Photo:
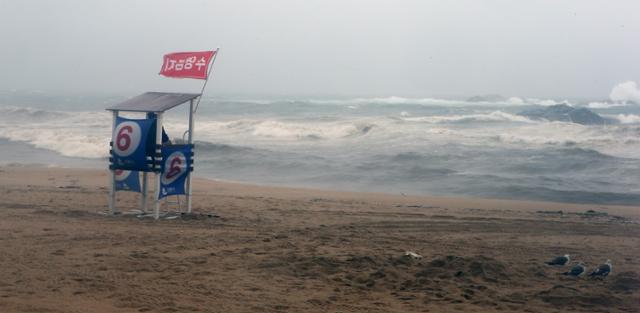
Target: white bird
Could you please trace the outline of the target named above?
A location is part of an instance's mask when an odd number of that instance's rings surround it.
[[[563,266],[570,262],[570,255],[568,254],[563,255],[565,256],[559,256],[548,262],[544,262],[548,265],[559,265]]]
[[[562,273],[565,275],[569,276],[578,277],[583,274],[586,270],[586,268],[583,263],[584,262],[580,262],[573,266],[568,272]]]
[[[603,264],[598,266],[589,276],[592,277],[598,276],[605,277],[609,275],[612,271],[612,266],[611,262],[608,258],[607,261]]]

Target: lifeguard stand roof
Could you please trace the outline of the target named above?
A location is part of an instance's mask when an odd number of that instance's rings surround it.
[[[150,112],[164,112],[174,107],[189,101],[198,97],[201,94],[185,93],[177,93],[155,92],[147,92],[142,94],[110,107],[105,110],[114,111]]]

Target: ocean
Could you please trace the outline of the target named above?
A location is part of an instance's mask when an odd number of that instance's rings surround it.
[[[196,117],[196,148],[195,175],[207,178],[282,186],[309,187],[336,190],[550,201],[602,204],[640,204],[640,106],[632,103],[518,98],[482,100],[389,97],[383,98],[323,98],[275,97],[263,99],[208,95],[200,104]],[[37,164],[51,166],[106,168],[112,116],[103,108],[127,99],[127,95],[54,95],[41,92],[0,91],[0,164]],[[593,126],[531,119],[516,114],[523,110],[548,106],[557,103],[566,103],[575,107],[586,107],[609,119],[608,124]],[[187,105],[169,111],[165,118],[165,128],[171,138],[181,138],[187,128]]]

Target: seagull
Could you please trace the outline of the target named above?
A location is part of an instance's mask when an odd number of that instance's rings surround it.
[[[583,263],[584,262],[580,262],[573,266],[568,272],[562,273],[565,275],[576,277],[578,277],[583,274],[586,270],[586,268]]]
[[[567,264],[570,260],[570,255],[568,254],[563,255],[565,256],[559,256],[548,262],[544,262],[548,265],[559,265],[563,266]]]
[[[605,277],[609,275],[612,271],[612,266],[611,262],[608,258],[607,261],[603,264],[598,266],[589,276],[592,277],[598,276]]]

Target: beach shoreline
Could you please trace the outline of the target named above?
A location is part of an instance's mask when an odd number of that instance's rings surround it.
[[[1,276],[5,278],[0,287],[0,312],[104,312],[185,311],[222,312],[323,312],[327,311],[370,312],[526,311],[545,312],[552,310],[585,312],[600,311],[628,312],[639,304],[640,207],[465,198],[410,196],[392,194],[348,192],[265,186],[194,178],[193,216],[157,221],[128,214],[115,217],[108,215],[108,172],[104,170],[26,166],[1,166],[0,171],[0,198]],[[562,270],[543,265],[548,258],[569,252],[592,267],[610,257],[614,263],[615,273],[605,280],[569,279],[559,274]],[[139,209],[139,195],[120,191],[118,206],[124,214]],[[423,256],[415,260],[402,257],[407,250]],[[163,211],[178,211],[174,204],[163,204]]]

